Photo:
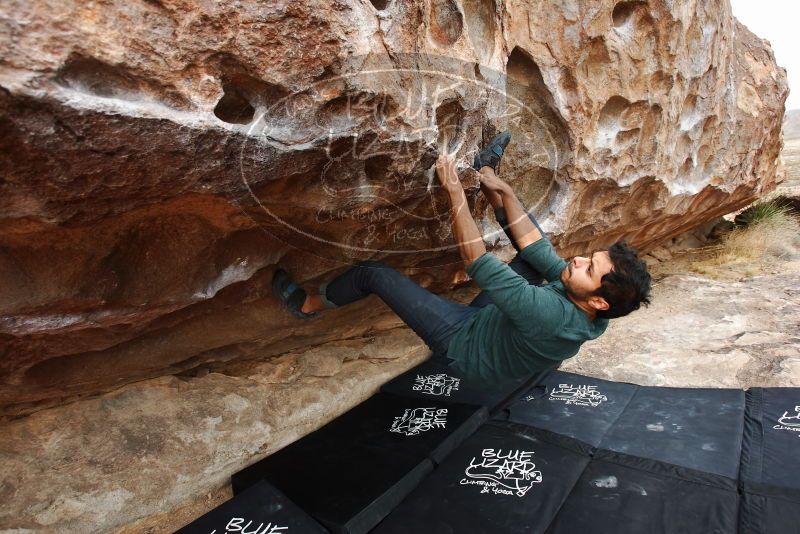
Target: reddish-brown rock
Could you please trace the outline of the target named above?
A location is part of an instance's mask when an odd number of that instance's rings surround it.
[[[0,255],[0,410],[5,414],[24,413],[43,405],[219,360],[265,357],[371,329],[373,300],[305,323],[287,316],[270,296],[269,279],[278,263],[311,286],[334,275],[358,259],[383,258],[439,291],[464,278],[449,228],[445,198],[438,193],[431,167],[440,148],[454,151],[465,168],[482,142],[496,131],[510,126],[515,138],[501,170],[566,255],[602,247],[622,237],[647,250],[667,238],[740,207],[776,185],[786,79],[766,44],[733,19],[728,1],[526,1],[458,0],[196,3],[188,0],[127,2],[11,1],[0,6]],[[504,244],[470,173],[464,173],[469,199],[491,246]]]

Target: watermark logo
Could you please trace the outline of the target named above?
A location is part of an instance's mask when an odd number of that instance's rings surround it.
[[[389,431],[403,434],[407,436],[415,436],[433,429],[442,429],[446,428],[447,415],[448,409],[427,408],[421,407],[420,408],[406,409],[402,416],[395,417],[391,427]]]
[[[252,521],[244,518],[234,517],[227,524],[224,531],[218,534],[230,534],[234,533],[247,534],[284,534],[289,532],[288,527],[272,523],[261,523],[255,528],[250,526],[256,524]],[[217,530],[213,529],[210,534],[217,534]]]
[[[460,480],[460,485],[481,485],[481,493],[487,493],[507,495],[514,495],[522,498],[534,485],[542,482],[542,473],[536,467],[532,460],[534,452],[532,451],[493,449],[483,449],[480,456],[473,457],[465,471],[465,477]]]
[[[597,390],[597,386],[585,385],[559,384],[559,386],[551,391],[548,397],[550,400],[561,401],[568,405],[595,407],[607,401],[607,397],[603,395]],[[535,397],[528,397],[524,400],[534,400]]]
[[[435,396],[449,396],[454,391],[458,391],[460,383],[460,379],[448,375],[443,373],[438,374],[426,375],[417,375],[411,390],[421,392]]]
[[[795,406],[794,410],[795,414],[790,414],[787,410],[778,420],[778,424],[773,426],[774,429],[791,431],[800,433],[800,406]],[[799,438],[800,434],[798,434]]]
[[[352,58],[340,72],[272,100],[261,98],[239,154],[243,193],[238,204],[259,227],[290,245],[331,259],[364,259],[379,254],[435,253],[458,252],[450,227],[450,202],[439,186],[434,164],[439,153],[454,154],[469,204],[454,209],[468,209],[477,214],[474,204],[479,189],[477,174],[471,167],[474,157],[493,134],[504,129],[512,129],[513,161],[500,167],[523,174],[534,168],[539,179],[552,169],[547,195],[538,196],[528,209],[535,213],[553,195],[564,144],[554,140],[549,119],[526,99],[513,78],[480,66],[449,58],[439,61],[429,56],[393,58]]]

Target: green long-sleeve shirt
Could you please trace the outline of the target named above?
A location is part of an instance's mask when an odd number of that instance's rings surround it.
[[[543,274],[550,283],[542,286],[529,285],[528,281],[491,253],[487,251],[467,268],[467,272],[480,288],[488,293],[493,302],[471,316],[450,341],[447,356],[453,359],[456,368],[470,375],[489,381],[498,381],[529,374],[546,368],[575,355],[584,341],[597,338],[608,326],[608,319],[590,320],[587,315],[568,299],[559,275],[567,265],[557,254],[548,240],[543,238],[525,247],[519,253],[523,260]]]

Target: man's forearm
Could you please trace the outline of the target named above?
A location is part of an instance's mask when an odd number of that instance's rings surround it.
[[[453,235],[458,245],[460,254],[467,267],[487,251],[481,234],[470,211],[464,191],[460,183],[456,183],[445,188],[450,200],[450,213]]]
[[[508,226],[510,231],[520,250],[542,238],[542,234],[529,218],[522,205],[510,186],[506,184],[506,186],[501,188],[497,193],[502,197],[503,205],[508,221]]]
[[[480,186],[482,192],[489,202],[492,207],[496,210],[503,207],[503,201],[501,196],[483,183],[481,183]]]

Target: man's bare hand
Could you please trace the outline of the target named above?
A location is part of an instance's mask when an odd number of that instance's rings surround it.
[[[479,179],[484,192],[499,193],[507,192],[510,186],[507,183],[500,179],[490,167],[483,167],[479,173]]]
[[[460,185],[456,171],[455,164],[455,159],[452,155],[446,154],[441,154],[438,158],[436,164],[436,173],[440,183],[445,190]]]

